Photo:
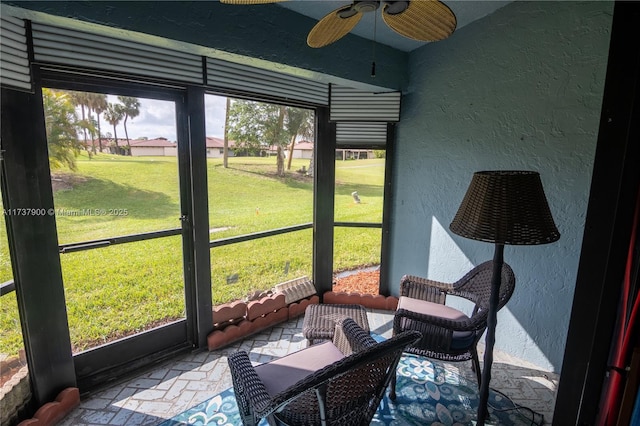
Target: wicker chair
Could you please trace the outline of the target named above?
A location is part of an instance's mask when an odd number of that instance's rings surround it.
[[[400,285],[400,298],[394,318],[393,331],[394,335],[410,330],[416,330],[422,333],[422,339],[408,347],[404,352],[450,362],[466,361],[471,360],[480,387],[481,374],[477,350],[477,343],[486,329],[492,274],[492,261],[487,261],[474,268],[455,283],[444,283],[408,275],[402,277]],[[502,308],[509,300],[515,288],[515,276],[510,266],[505,263],[502,268],[500,295],[498,309]],[[445,305],[446,295],[455,295],[469,300],[476,304],[470,317],[460,311]],[[395,371],[391,381],[390,397],[395,400]]]
[[[329,341],[309,347],[276,360],[253,367],[247,353],[243,351],[232,354],[228,360],[239,410],[244,425],[257,425],[260,420],[266,416],[270,425],[369,425],[377,409],[405,347],[420,338],[420,332],[405,332],[379,343],[348,317],[337,324],[333,342]]]

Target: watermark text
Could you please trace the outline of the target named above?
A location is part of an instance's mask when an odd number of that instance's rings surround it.
[[[78,209],[56,208],[51,208],[47,209],[43,208],[11,208],[2,210],[5,216],[47,216],[70,217],[103,216],[129,216],[129,211],[125,208],[86,208]]]

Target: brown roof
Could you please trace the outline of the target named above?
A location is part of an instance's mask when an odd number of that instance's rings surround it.
[[[142,139],[130,140],[130,145],[133,147],[175,147],[176,145],[175,143],[170,141],[165,138],[159,138],[155,139]],[[125,143],[126,145],[126,140]]]
[[[214,137],[206,137],[206,147],[209,148],[223,148],[224,146],[224,140],[220,138]],[[234,141],[229,140],[228,144],[229,148],[234,146]]]
[[[305,141],[300,141],[295,144],[294,149],[303,150],[313,150],[314,145],[313,142]]]

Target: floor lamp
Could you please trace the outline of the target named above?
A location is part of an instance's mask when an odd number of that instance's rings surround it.
[[[551,243],[557,241],[560,235],[554,223],[543,189],[539,173],[531,171],[483,171],[475,173],[465,196],[450,226],[452,232],[464,237],[495,244],[490,300],[487,321],[487,330],[483,369],[481,377],[480,396],[477,417],[478,425],[484,425],[487,417],[487,406],[491,373],[501,278],[504,245],[535,245]]]

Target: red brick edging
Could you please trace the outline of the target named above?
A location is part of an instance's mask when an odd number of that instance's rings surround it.
[[[210,351],[223,347],[233,342],[282,322],[292,319],[303,314],[308,305],[320,303],[317,295],[286,305],[284,293],[264,297],[259,300],[246,303],[237,301],[215,307],[213,311],[214,324],[215,328],[207,337],[207,346]]]
[[[210,351],[221,348],[243,338],[256,333],[274,325],[303,315],[308,305],[320,303],[317,295],[286,305],[283,294],[278,294],[265,297],[259,300],[247,303],[238,301],[216,306],[213,311],[214,329],[207,337],[207,344]],[[367,308],[396,311],[398,298],[391,296],[371,295],[367,294],[336,292],[331,291],[324,293],[323,302],[329,304],[360,304]]]
[[[54,402],[49,402],[45,404],[37,410],[33,418],[25,420],[19,423],[18,426],[48,426],[55,425],[80,404],[80,399],[79,388],[71,387],[65,389],[59,393]]]
[[[392,296],[372,295],[368,294],[350,293],[329,291],[324,293],[323,298],[323,302],[329,304],[359,304],[367,308],[385,310],[395,311],[398,303],[398,298]]]

